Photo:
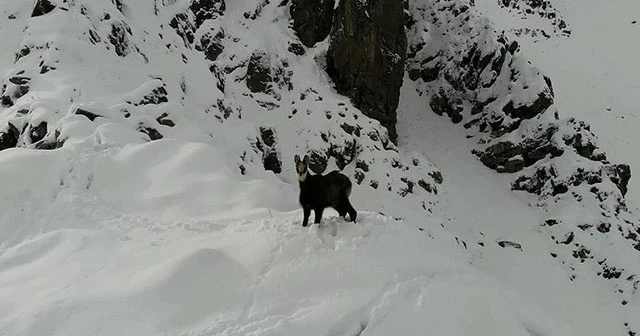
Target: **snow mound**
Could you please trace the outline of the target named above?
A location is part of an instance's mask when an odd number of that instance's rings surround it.
[[[422,335],[425,331],[464,335],[471,330],[511,334],[566,335],[566,327],[547,318],[497,281],[469,267],[453,246],[452,254],[442,252],[452,248],[417,232],[413,226],[379,215],[364,213],[359,224],[348,223],[336,217],[326,218],[324,224],[310,229],[299,227],[299,211],[287,213],[273,212],[273,218],[253,220],[229,219],[221,226],[204,231],[172,230],[171,235],[181,238],[165,241],[167,226],[158,231],[140,230],[132,240],[122,239],[107,224],[91,230],[63,230],[36,237],[12,248],[0,257],[0,283],[11,291],[2,291],[0,310],[4,312],[0,327],[3,332],[14,335],[38,335],[45,331],[52,335],[84,334],[101,335],[119,335],[177,333],[245,335],[251,333],[278,335],[297,335],[303,332],[316,335],[356,335],[366,333],[383,335],[392,330],[401,330],[406,335]],[[446,234],[435,225],[427,224],[442,237]]]

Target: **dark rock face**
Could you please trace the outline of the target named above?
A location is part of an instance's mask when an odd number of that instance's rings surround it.
[[[170,127],[174,127],[175,125],[175,123],[170,119],[168,114],[166,113],[162,113],[156,120],[159,124]]]
[[[598,185],[608,178],[618,189],[623,197],[626,193],[628,183],[631,177],[630,167],[625,164],[620,164],[606,165],[599,169],[594,169],[590,170],[580,167],[570,176],[566,178],[559,178],[557,170],[553,164],[538,166],[535,170],[521,175],[512,183],[511,190],[519,190],[542,196],[552,196],[567,193],[570,187],[576,187],[584,184],[591,185]],[[599,192],[595,192],[599,198],[605,199],[610,195],[605,195]]]
[[[49,13],[57,7],[49,1],[47,0],[37,0],[31,15],[31,17],[36,17],[44,15]]]
[[[499,241],[498,244],[500,247],[507,248],[505,247],[510,247],[514,248],[518,250],[522,250],[522,247],[520,243],[510,241],[502,240],[504,241]]]
[[[268,150],[270,151],[265,152],[265,156],[263,158],[263,163],[264,169],[268,171],[272,171],[277,174],[281,173],[282,171],[282,163],[279,157],[277,152],[273,150]]]
[[[31,79],[29,77],[21,76],[13,76],[8,79],[9,82],[16,85],[25,85],[29,83]]]
[[[159,140],[163,138],[163,136],[160,132],[155,129],[151,127],[145,126],[144,124],[140,124],[138,128],[139,131],[148,135],[151,141]]]
[[[44,139],[47,134],[47,130],[48,130],[46,122],[41,122],[41,123],[34,127],[34,126],[31,127],[29,132],[29,136],[31,141],[31,143],[36,143]]]
[[[614,165],[609,165],[605,167],[606,171],[606,174],[611,180],[618,188],[621,192],[623,196],[627,194],[628,188],[627,190],[628,183],[631,178],[631,170],[629,165],[625,164],[616,164]]]
[[[455,124],[461,122],[463,118],[461,113],[463,109],[461,105],[461,101],[454,102],[441,92],[431,97],[430,106],[434,113],[440,115],[447,114]]]
[[[511,142],[506,141],[498,143],[487,148],[480,156],[480,160],[488,167],[494,169],[499,172],[506,172],[510,173],[518,171],[525,167],[522,158],[515,158],[522,153],[522,149]]]
[[[196,46],[196,50],[203,51],[207,60],[212,61],[216,61],[219,55],[223,52],[224,48],[222,41],[224,39],[225,35],[224,31],[220,30],[215,35],[211,32],[207,32],[201,37],[200,44]]]
[[[224,0],[193,0],[189,6],[190,10],[194,13],[195,19],[196,27],[200,27],[204,21],[216,18],[224,13],[226,9],[226,5]]]
[[[118,11],[122,12],[123,4],[122,5],[122,0],[112,0],[112,2],[116,7],[118,10]]]
[[[8,79],[2,86],[1,93],[2,91],[2,95],[0,98],[0,104],[4,107],[9,107],[13,106],[16,101],[21,97],[28,93],[30,89],[30,85],[29,85],[31,78],[23,76],[13,76]]]
[[[187,48],[190,48],[190,46],[194,41],[196,28],[189,19],[188,15],[184,13],[179,13],[170,21],[169,26],[173,28],[176,32],[183,40],[184,43]]]
[[[357,145],[355,141],[351,142],[345,142],[341,144],[335,144],[329,148],[329,156],[334,157],[336,161],[336,164],[341,171],[343,169],[355,159],[357,152]]]
[[[3,131],[0,131],[0,150],[4,150],[9,148],[13,148],[17,146],[20,133],[18,129],[13,125],[10,122]]]
[[[247,71],[246,80],[247,88],[252,92],[266,92],[268,85],[272,80],[268,55],[262,51],[255,51],[252,55],[249,61]]]
[[[538,168],[531,174],[527,175],[523,175],[517,178],[512,184],[512,190],[526,191],[533,194],[542,195],[543,193],[543,189],[548,181],[553,178],[557,177],[557,172],[553,167],[543,166]]]
[[[554,158],[562,156],[568,150],[574,150],[576,154],[593,161],[606,163],[606,155],[598,150],[594,135],[586,123],[571,118],[566,120],[562,123],[554,122],[539,125],[534,131],[528,132],[522,140],[516,143],[509,141],[503,141],[493,144],[482,150],[474,150],[474,152],[486,166],[501,172],[514,173],[532,165],[545,158]],[[523,162],[521,164],[506,166],[515,159]],[[627,176],[626,171],[622,168],[622,176]],[[625,178],[619,180],[624,184]],[[626,189],[621,187],[621,191]]]
[[[90,121],[94,121],[97,117],[101,117],[101,116],[83,109],[79,108],[77,108],[74,112],[74,114],[86,116]]]
[[[264,169],[279,174],[282,172],[282,162],[280,158],[280,154],[277,147],[278,144],[276,134],[274,129],[270,127],[259,127],[260,134],[260,138],[255,142],[254,146],[257,152],[261,152],[263,165]]]
[[[146,105],[156,105],[168,102],[168,93],[166,89],[165,84],[161,81],[157,81],[156,85],[151,88],[148,93],[145,94],[137,99],[133,100],[127,100],[127,103],[131,104],[135,106]]]
[[[548,156],[551,158],[558,157],[564,153],[564,149],[554,141],[554,136],[558,131],[558,126],[551,124],[546,128],[542,128],[534,132],[532,136],[524,138],[521,142],[515,143],[508,141],[504,141],[493,144],[482,151],[473,151],[486,166],[499,172],[508,173],[514,173],[534,164],[540,160]]]
[[[301,44],[297,43],[290,43],[288,49],[288,51],[296,55],[301,56],[305,54],[305,50],[303,46]]]
[[[125,57],[129,52],[129,41],[128,34],[130,34],[130,28],[123,22],[117,22],[112,25],[111,33],[108,37],[111,44],[114,46],[116,54],[121,57]]]
[[[337,10],[331,36],[327,59],[327,71],[334,82],[338,92],[351,98],[352,102],[366,115],[378,120],[388,130],[391,140],[395,142],[397,135],[395,126],[397,119],[396,111],[399,99],[399,90],[402,84],[406,55],[407,39],[404,29],[404,9],[402,0],[387,0],[363,2],[356,0],[342,0]]]
[[[594,136],[589,125],[582,121],[578,121],[571,117],[567,122],[569,123],[573,131],[572,133],[566,134],[563,136],[563,140],[566,145],[575,149],[577,154],[590,160],[604,162],[607,160],[605,152],[597,151],[598,147]]]
[[[550,34],[566,36],[570,36],[572,32],[567,23],[562,17],[560,12],[554,8],[551,0],[501,0],[497,3],[513,14],[521,16],[535,16],[547,21],[551,24],[553,31],[549,32],[539,29],[525,29],[521,28],[514,31],[517,36],[523,35],[529,35],[535,38],[539,37],[550,38]]]
[[[260,127],[260,132],[261,138],[263,142],[266,146],[271,147],[275,145],[276,141],[275,137],[274,130],[271,128]]]
[[[328,156],[324,152],[317,150],[311,150],[309,154],[309,168],[313,173],[317,174],[321,174],[326,170],[328,163]]]
[[[509,116],[513,118],[524,119],[531,119],[547,110],[553,103],[553,98],[549,91],[544,91],[538,94],[538,98],[532,103],[528,105],[524,105],[516,108],[514,105],[513,101],[511,101],[506,105],[504,106],[503,111]]]
[[[293,27],[301,41],[305,46],[310,47],[323,40],[328,36],[331,30],[333,21],[333,16],[334,0],[292,0],[290,8],[290,13],[293,20]]]

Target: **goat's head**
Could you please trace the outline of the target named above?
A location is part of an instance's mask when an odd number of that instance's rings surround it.
[[[308,155],[303,156],[305,157],[301,161],[299,155],[296,154],[294,157],[294,160],[296,168],[297,177],[300,182],[304,182],[308,174],[309,159]]]

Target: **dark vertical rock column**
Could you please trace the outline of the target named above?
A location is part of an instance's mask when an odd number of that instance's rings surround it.
[[[292,0],[290,11],[291,16],[293,20],[293,27],[302,43],[308,47],[313,47],[316,43],[324,40],[329,34],[331,30],[333,21],[333,16],[334,0]]]
[[[327,57],[327,71],[334,82],[337,92],[350,97],[355,106],[368,116],[378,120],[388,129],[391,140],[395,142],[397,137],[396,128],[397,115],[396,111],[399,100],[399,92],[403,80],[407,41],[404,25],[404,11],[403,0],[341,0],[336,12]]]

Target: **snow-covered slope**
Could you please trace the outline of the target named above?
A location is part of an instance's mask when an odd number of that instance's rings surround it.
[[[640,329],[635,272],[640,272],[632,247],[615,226],[629,216],[626,235],[637,221],[625,210],[605,226],[586,226],[615,211],[622,192],[599,161],[588,167],[604,179],[598,185],[612,201],[591,199],[579,204],[561,197],[510,192],[512,177],[486,168],[471,151],[494,139],[473,129],[467,131],[430,111],[431,85],[415,80],[410,66],[401,91],[397,146],[390,142],[386,130],[336,93],[324,69],[328,40],[306,49],[290,27],[289,1],[156,0],[140,1],[102,0],[0,0],[0,72],[2,76],[0,127],[0,335],[390,335],[574,335],[630,334]],[[316,172],[340,169],[354,180],[352,202],[359,213],[358,224],[346,223],[327,210],[323,225],[301,228],[292,158],[294,154],[310,153]],[[423,0],[409,3],[409,17],[425,16],[414,27],[457,33],[456,20],[430,21],[429,10],[446,6],[432,16],[442,20],[466,5],[467,24],[483,41],[496,42],[492,23],[462,0],[447,8],[445,2]],[[527,73],[517,81],[519,94],[506,95],[507,79],[496,84],[497,104],[513,98],[526,105],[548,84],[542,73],[527,64],[526,52],[517,51],[518,68]],[[410,63],[432,51],[457,52],[471,47],[464,35],[444,34],[420,54],[414,44],[422,35],[410,30]],[[556,159],[568,175],[589,160],[569,153],[583,144],[578,140],[562,146],[568,154]],[[562,19],[549,22],[559,36],[579,34],[559,6]],[[583,134],[590,155],[602,151],[589,147],[594,140],[589,129],[570,130],[574,121],[563,121],[562,134]],[[497,27],[516,21],[512,12],[495,18]],[[601,270],[611,263],[617,268],[609,269],[621,281],[605,279]],[[451,113],[450,118],[467,118],[470,101],[464,101],[464,113]],[[475,73],[479,83],[496,79]],[[582,185],[576,187],[577,195],[589,195]],[[569,178],[561,174],[549,184]]]
[[[2,156],[3,244],[17,241],[0,255],[0,335],[300,335],[352,335],[361,334],[384,335],[395,329],[412,336],[429,332],[463,336],[471,329],[484,334],[539,335],[564,335],[563,324],[553,321],[495,279],[469,266],[451,236],[433,220],[401,221],[362,210],[357,226],[328,215],[322,227],[301,228],[299,211],[276,211],[289,206],[290,192],[266,197],[263,181],[246,181],[222,163],[219,152],[209,146],[168,139],[88,155],[74,162],[72,172],[63,156],[68,156],[67,146],[58,152],[36,152],[23,149],[7,150]],[[38,178],[23,180],[19,167],[31,167],[29,173]],[[167,150],[178,154],[170,159],[160,159]],[[261,207],[270,198],[273,208]],[[157,218],[162,207],[164,219]]]
[[[507,34],[477,11],[472,1],[414,1],[409,7],[413,17],[409,32],[410,47],[408,76],[403,93],[406,100],[402,112],[408,119],[407,143],[416,145],[428,154],[428,148],[419,139],[424,137],[424,129],[437,122],[428,119],[435,114],[460,124],[464,131],[457,134],[459,138],[469,138],[465,145],[453,147],[461,151],[468,146],[485,166],[503,174],[494,184],[526,193],[520,193],[518,204],[528,203],[542,211],[533,211],[502,201],[501,195],[487,194],[488,201],[474,201],[468,197],[469,191],[458,193],[457,204],[471,204],[472,212],[482,214],[490,208],[494,213],[473,226],[468,223],[483,217],[477,216],[463,220],[459,228],[461,239],[476,241],[487,235],[485,231],[495,231],[491,240],[506,239],[501,245],[515,247],[530,258],[537,254],[526,250],[519,240],[535,239],[527,244],[542,252],[541,256],[565,269],[570,282],[583,283],[588,289],[580,297],[599,293],[592,302],[600,302],[593,313],[577,312],[570,319],[586,333],[594,332],[594,325],[584,324],[585,316],[605,316],[600,334],[612,329],[619,333],[636,333],[640,263],[638,259],[640,226],[636,215],[629,210],[624,196],[628,188],[629,166],[610,162],[606,147],[602,146],[590,125],[576,118],[568,118],[555,102],[554,80],[529,61],[512,34]],[[453,177],[454,182],[462,181],[462,189],[472,189],[486,178],[473,179],[483,168],[463,171],[449,160],[435,163],[444,171],[461,171]],[[431,140],[455,142],[450,136],[439,134]],[[490,249],[471,244],[483,258]],[[503,21],[519,20],[507,10]],[[517,285],[523,281],[517,276],[504,274]],[[538,280],[538,286],[556,287],[549,282]],[[489,188],[485,185],[476,192],[484,196]],[[532,298],[541,297],[539,293],[532,293]],[[512,237],[508,239],[503,238],[508,232]],[[437,155],[442,151],[435,151],[430,157]]]
[[[640,86],[637,80],[640,69],[637,59],[640,55],[640,47],[635,42],[640,34],[640,4],[636,1],[613,1],[604,6],[602,2],[593,0],[579,1],[550,1],[553,8],[550,12],[556,13],[564,19],[572,32],[569,37],[554,34],[549,20],[543,20],[537,15],[513,15],[513,11],[505,10],[498,1],[478,0],[476,4],[480,11],[509,34],[523,27],[546,30],[550,38],[522,36],[519,40],[525,54],[553,78],[557,105],[564,115],[578,118],[589,122],[613,160],[629,163],[635,172],[640,168],[639,157],[634,154],[640,139],[636,130],[639,124],[638,117],[640,102]],[[637,179],[632,179],[627,198],[635,208],[640,200],[640,186]],[[524,5],[530,1],[510,1]]]

